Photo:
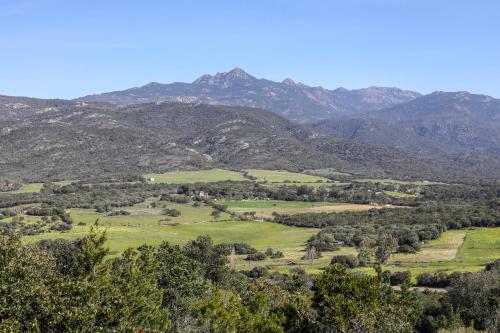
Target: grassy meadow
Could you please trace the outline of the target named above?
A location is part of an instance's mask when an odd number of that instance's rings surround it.
[[[208,182],[214,182],[230,180],[233,181],[243,181],[247,179],[239,172],[229,170],[217,169],[212,169],[208,170],[188,171],[182,171],[170,172],[159,174],[147,174],[143,176],[151,183],[160,183],[181,184],[185,183]],[[149,179],[155,179],[152,181]]]
[[[335,203],[327,202],[309,202],[291,201],[269,200],[243,200],[241,201],[221,201],[222,204],[227,205],[229,210],[238,213],[244,213],[255,212],[256,216],[261,217],[271,217],[274,212],[281,214],[294,214],[312,212],[329,212],[352,211],[375,209],[381,208],[381,206],[370,205],[366,204]]]
[[[284,252],[284,258],[274,259],[268,258],[262,261],[246,261],[244,256],[237,256],[236,269],[250,269],[255,266],[265,266],[272,270],[285,271],[298,266],[310,272],[318,272],[330,262],[332,255],[347,254],[357,255],[357,250],[352,247],[341,247],[338,251],[323,253],[322,257],[313,261],[303,260],[305,244],[310,237],[318,232],[318,229],[291,227],[270,222],[248,221],[233,221],[230,214],[222,213],[216,218],[212,217],[213,208],[205,204],[197,206],[160,201],[156,198],[150,198],[141,203],[128,207],[114,208],[126,211],[129,215],[110,216],[106,213],[99,213],[92,209],[71,209],[70,214],[74,222],[74,228],[67,232],[51,232],[23,238],[28,242],[42,239],[57,238],[74,239],[86,235],[90,226],[98,220],[100,227],[106,230],[111,255],[116,255],[131,247],[137,247],[143,244],[157,245],[164,241],[182,245],[200,235],[209,235],[217,242],[231,243],[236,242],[246,243],[262,251],[270,248]],[[479,228],[466,230],[452,230],[444,233],[437,239],[424,244],[420,252],[413,254],[395,254],[389,261],[385,268],[394,271],[411,271],[414,277],[422,272],[451,271],[477,271],[483,268],[484,264],[500,257],[500,228]],[[240,214],[254,212],[257,217],[269,218],[276,212],[282,214],[294,214],[308,212],[326,212],[357,211],[383,207],[379,206],[345,203],[283,201],[275,200],[222,200],[218,202],[225,205],[229,211]],[[187,171],[144,175],[148,179],[154,178],[154,183],[179,183],[212,182],[228,180],[241,181],[248,180],[241,172],[216,169],[211,170]],[[292,184],[324,184],[328,180],[322,177],[284,171],[275,171],[250,169],[246,171],[260,181],[264,180],[272,184],[281,184],[286,181]],[[42,183],[25,184],[18,192],[23,193],[41,191]],[[166,216],[163,211],[165,207],[178,210],[181,214],[176,217]],[[395,191],[385,193],[394,197],[410,197],[414,195]],[[364,181],[395,183],[400,181],[386,179],[382,180],[366,179]],[[39,221],[39,217],[23,216],[28,223]],[[372,268],[359,268],[356,270],[373,272]],[[416,184],[429,184],[424,182],[412,182]]]
[[[318,183],[330,181],[327,178],[305,174],[286,171],[276,170],[247,169],[246,171],[252,176],[257,178],[258,180],[265,181],[272,183],[284,183],[288,182],[297,183]]]
[[[28,184],[23,184],[23,186],[19,189],[13,192],[14,193],[33,193],[40,192],[42,189],[44,184],[42,183],[26,183]]]
[[[388,264],[394,264],[398,266],[394,267],[385,267],[392,271],[411,271],[413,276],[426,272],[432,272],[443,271],[448,272],[479,271],[483,269],[485,264],[492,261],[500,258],[500,228],[477,228],[466,230],[453,230],[444,232],[438,239],[433,240],[422,246],[422,250],[414,254],[396,254],[390,259]]]

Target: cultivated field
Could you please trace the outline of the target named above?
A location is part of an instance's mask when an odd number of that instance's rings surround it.
[[[221,213],[216,219],[212,214],[214,209],[204,203],[194,207],[192,203],[182,204],[161,201],[157,198],[149,198],[142,203],[127,207],[113,209],[127,211],[128,215],[111,216],[107,213],[99,213],[92,209],[71,209],[70,214],[74,221],[74,228],[67,232],[58,232],[54,231],[33,236],[26,236],[25,241],[53,238],[75,239],[86,234],[90,226],[96,222],[107,231],[109,247],[112,255],[116,255],[130,247],[137,247],[143,244],[157,245],[163,241],[182,244],[201,235],[209,235],[217,242],[231,243],[236,242],[246,243],[262,251],[270,248],[284,252],[284,258],[274,259],[268,258],[262,261],[246,261],[244,256],[237,256],[236,264],[238,269],[250,269],[255,266],[267,266],[270,270],[285,271],[298,266],[310,272],[318,272],[329,263],[333,255],[344,254],[358,255],[354,247],[341,247],[339,251],[323,253],[321,258],[312,261],[303,259],[306,242],[319,229],[291,227],[270,222],[246,221],[233,221],[229,213]],[[451,271],[477,271],[483,268],[484,264],[500,257],[500,228],[478,228],[478,229],[446,231],[439,238],[426,243],[419,252],[414,254],[395,254],[384,268],[393,271],[411,271],[414,277],[422,272]],[[385,207],[363,204],[266,200],[220,200],[219,203],[227,206],[228,211],[240,214],[254,212],[256,217],[271,218],[274,212],[282,214],[293,214],[309,212],[326,212],[357,211]],[[148,179],[154,178],[153,183],[179,183],[212,182],[228,180],[241,181],[248,180],[241,172],[216,169],[211,170],[174,172],[145,175]],[[270,185],[279,184],[289,184],[326,185],[327,178],[297,173],[281,171],[257,170],[246,170],[259,181],[266,180]],[[43,183],[25,184],[18,192],[24,193],[40,191]],[[387,191],[388,196],[404,198],[414,195],[395,191]],[[164,211],[165,207],[179,211],[181,215],[176,217],[166,216]],[[24,221],[29,223],[39,221],[42,217],[24,216]],[[395,183],[400,181],[367,179],[362,181]],[[359,268],[356,270],[373,272],[372,268]],[[3,222],[9,222],[13,219],[9,217]],[[428,183],[418,182],[423,185]]]
[[[288,182],[303,183],[318,183],[330,181],[327,178],[299,173],[290,172],[286,171],[272,170],[248,169],[244,171],[246,171],[252,176],[257,178],[258,180],[265,181],[272,183],[284,183]]]
[[[478,271],[483,269],[485,264],[494,260],[500,258],[500,228],[476,228],[478,229],[448,231],[442,234],[438,239],[431,241],[423,246],[421,251],[415,254],[398,254],[390,259],[389,264],[396,264],[397,266],[388,270],[399,271],[409,270],[415,276],[423,272],[429,272],[444,271],[448,272],[461,271]]]
[[[228,210],[238,213],[255,212],[256,216],[263,217],[271,217],[274,212],[281,214],[294,214],[310,212],[329,212],[352,211],[357,211],[382,208],[384,206],[379,206],[364,204],[335,203],[327,202],[304,202],[290,201],[268,200],[245,200],[241,201],[222,201],[221,203],[228,206]]]
[[[214,182],[230,180],[235,181],[242,181],[246,180],[240,172],[218,169],[209,169],[211,170],[187,171],[170,172],[159,174],[149,174],[143,175],[147,180],[153,183],[165,183],[180,184],[184,183],[207,182]],[[154,179],[152,182],[150,179]]]

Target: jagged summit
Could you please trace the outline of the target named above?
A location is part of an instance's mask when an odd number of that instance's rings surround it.
[[[374,87],[363,89],[349,90],[345,89],[329,90],[325,88],[309,86],[288,78],[280,82],[254,77],[238,66],[229,71],[203,75],[191,83],[176,82],[168,84],[153,83],[137,88],[96,95],[87,96],[77,99],[83,101],[108,102],[122,106],[145,103],[171,101],[189,103],[195,101],[199,103],[231,105],[257,107],[272,111],[292,120],[300,122],[312,122],[341,115],[354,115],[394,106],[420,97],[419,93],[392,88]]]
[[[210,85],[219,84],[230,84],[236,81],[240,81],[255,80],[256,78],[252,76],[245,71],[239,67],[235,67],[235,68],[227,72],[219,72],[212,76],[208,74],[203,75],[194,81],[193,80],[193,84],[206,84]]]

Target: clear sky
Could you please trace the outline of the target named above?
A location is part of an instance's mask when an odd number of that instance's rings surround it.
[[[178,81],[190,82],[202,74],[223,71],[239,66],[256,77],[280,80],[289,77],[310,85],[319,85],[332,89],[337,87],[358,88],[374,85],[400,87],[426,93],[436,90],[452,91],[463,90],[500,97],[500,1],[464,0],[398,0],[239,0],[225,1],[211,0],[199,1],[179,0],[175,1],[53,0],[0,0],[0,94],[68,98],[143,85],[152,81],[164,83]]]

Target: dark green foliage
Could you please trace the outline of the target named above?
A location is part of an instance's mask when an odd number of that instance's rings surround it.
[[[315,235],[312,236],[308,241],[308,245],[312,247],[314,247],[319,251],[334,251],[338,249],[339,248],[338,241],[336,241],[334,235],[329,233],[323,232],[325,233],[319,233]]]
[[[233,243],[235,244],[230,244],[234,247],[235,251],[235,254],[240,255],[255,253],[257,252],[257,250],[249,245],[245,243]]]
[[[284,253],[281,251],[275,251],[271,256],[272,259],[282,258],[284,257]]]
[[[245,272],[245,276],[246,275],[250,278],[256,279],[257,278],[267,277],[270,274],[267,268],[262,266],[256,266],[249,271]]]
[[[488,271],[500,272],[500,259],[498,259],[494,261],[487,264],[486,263],[485,270]]]
[[[477,273],[466,273],[453,280],[444,299],[444,304],[450,304],[467,326],[473,325],[475,329],[483,330],[488,329],[493,331],[498,328],[498,311],[500,304],[500,278],[497,272],[488,271]]]
[[[456,273],[448,274],[444,272],[438,272],[433,274],[429,273],[422,273],[416,277],[416,281],[418,286],[429,287],[440,288],[444,288],[448,287],[452,284],[454,280],[460,277],[461,273]]]
[[[358,258],[352,255],[337,255],[332,257],[331,262],[333,264],[339,264],[344,266],[348,268],[354,268],[358,266],[359,266],[359,262]]]
[[[254,252],[256,253],[252,253],[248,254],[245,260],[252,261],[258,261],[265,260],[267,255],[261,252]]]
[[[343,265],[330,265],[327,269],[315,282],[313,288],[314,292],[313,305],[318,311],[323,324],[331,326],[341,331],[346,331],[350,324],[350,321],[354,319],[366,310],[375,310],[379,303],[381,297],[380,282],[377,277],[367,276],[358,276],[348,273]]]
[[[393,272],[390,277],[390,282],[391,286],[401,285],[402,284],[410,281],[411,279],[411,274],[409,271],[405,271],[403,272]]]
[[[24,331],[60,332],[79,331],[136,331],[143,329],[162,331],[168,329],[170,325],[167,312],[161,309],[161,291],[156,288],[155,267],[150,249],[144,248],[138,251],[128,250],[120,257],[111,262],[103,263],[103,255],[106,251],[102,246],[104,235],[96,231],[75,243],[23,246],[14,234],[0,233],[0,312],[1,324]]]
[[[200,236],[195,240],[191,241],[186,244],[183,249],[184,254],[189,258],[198,262],[202,265],[203,271],[203,275],[206,279],[210,280],[215,284],[219,286],[225,285],[228,281],[229,268],[226,265],[228,261],[227,257],[230,253],[230,246],[223,244],[214,244],[212,240],[209,236]]]
[[[203,236],[182,247],[165,243],[156,248],[148,246],[127,250],[117,258],[106,260],[105,235],[96,225],[84,238],[71,241],[57,239],[23,246],[19,233],[0,232],[0,329],[7,332],[14,331],[67,332],[79,331],[106,332],[187,332],[208,331],[221,332],[410,332],[435,332],[439,329],[474,324],[477,329],[493,329],[495,324],[495,311],[498,307],[498,272],[466,273],[453,279],[447,295],[422,294],[420,299],[408,287],[409,276],[403,273],[393,274],[377,271],[377,276],[349,272],[343,265],[331,264],[321,275],[314,277],[297,268],[288,275],[270,272],[264,267],[254,268],[245,275],[231,271],[226,265],[230,246],[214,244],[209,237]],[[396,280],[402,291],[395,292],[389,285]]]
[[[485,203],[478,202],[472,203],[462,202],[455,205],[448,205],[428,203],[417,208],[391,209],[383,209],[358,212],[322,213],[310,213],[291,215],[275,215],[274,221],[286,225],[310,227],[324,227],[321,231],[309,240],[309,244],[322,248],[339,241],[346,245],[358,246],[362,240],[367,238],[376,239],[382,234],[389,235],[395,239],[399,245],[395,250],[403,252],[414,252],[420,250],[421,242],[437,238],[443,232],[449,229],[459,229],[473,226],[482,227],[491,227],[500,226],[500,212],[498,203]],[[387,257],[380,252],[381,258]]]
[[[181,213],[180,211],[176,209],[171,209],[167,208],[163,210],[163,214],[167,216],[173,217],[177,217],[181,215]]]

